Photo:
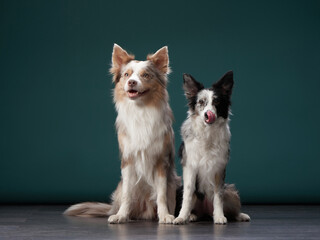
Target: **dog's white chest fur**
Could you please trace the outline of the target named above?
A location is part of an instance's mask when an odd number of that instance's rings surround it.
[[[189,117],[184,123],[182,127],[182,134],[185,145],[185,150],[186,152],[184,162],[188,167],[192,167],[198,174],[199,180],[213,185],[213,181],[215,173],[220,172],[227,165],[229,150],[229,143],[231,135],[228,124],[228,120],[220,118],[216,121],[214,125],[205,125],[200,119]]]
[[[119,104],[118,111],[118,115],[116,120],[116,124],[119,129],[125,133],[126,137],[123,144],[124,148],[123,154],[125,155],[136,154],[141,151],[145,151],[157,153],[161,152],[162,148],[162,143],[164,134],[167,130],[168,123],[165,122],[170,121],[162,115],[166,113],[160,109],[149,107],[139,107],[134,101],[129,101],[124,104]]]
[[[125,133],[125,137],[122,138],[123,151],[122,154],[124,158],[133,157],[135,160],[135,167],[138,180],[142,177],[150,184],[152,184],[152,172],[153,166],[156,162],[157,158],[163,151],[163,146],[164,136],[168,130],[168,126],[171,126],[171,120],[166,112],[166,104],[161,108],[146,107],[146,106],[141,107],[134,102],[129,100],[125,103],[117,103],[118,117],[117,115],[116,123],[118,130]]]

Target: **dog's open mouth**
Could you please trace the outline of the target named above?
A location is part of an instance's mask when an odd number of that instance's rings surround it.
[[[138,90],[130,89],[132,90],[128,90],[127,93],[129,97],[129,98],[133,99],[141,96],[145,94],[148,90],[142,92],[136,91]]]
[[[216,120],[216,116],[213,112],[209,111],[208,110],[205,114],[205,122],[209,124],[211,124]]]

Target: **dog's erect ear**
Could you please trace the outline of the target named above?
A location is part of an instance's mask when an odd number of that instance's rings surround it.
[[[112,67],[115,68],[121,68],[122,65],[127,63],[134,59],[134,56],[132,55],[130,55],[123,49],[118,45],[116,44],[114,44],[112,56]]]
[[[190,74],[183,74],[183,78],[184,82],[183,84],[183,88],[185,92],[185,97],[186,95],[187,99],[190,99],[196,96],[198,92],[204,88],[204,86],[200,83],[195,80]]]
[[[216,89],[220,89],[222,94],[226,96],[230,96],[232,92],[232,89],[234,84],[233,75],[233,71],[228,71],[228,72],[224,74],[222,78],[217,82],[213,84],[213,88]]]
[[[131,55],[129,54],[117,44],[114,44],[112,56],[112,66],[110,69],[110,73],[114,75],[113,78],[113,82],[118,82],[120,78],[120,73],[122,65],[127,63],[134,59],[134,55]]]
[[[158,69],[163,73],[166,74],[170,73],[169,62],[168,47],[166,46],[164,46],[155,53],[147,56],[147,60],[151,61],[155,66]]]

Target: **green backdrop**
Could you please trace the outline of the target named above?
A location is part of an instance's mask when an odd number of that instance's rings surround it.
[[[233,100],[231,159],[227,169],[227,181],[236,184],[244,203],[320,203],[320,191],[319,170],[320,166],[319,127],[320,120],[319,101],[320,80],[318,71],[320,63],[320,6],[319,1],[154,1],[69,1],[1,0],[0,5],[0,101],[1,108],[0,129],[0,203],[67,203],[83,201],[107,201],[120,178],[120,162],[114,124],[116,115],[112,101],[112,88],[111,77],[108,73],[113,43],[117,43],[141,60],[164,45],[168,45],[172,70],[169,87],[170,101],[175,117],[176,150],[181,142],[179,129],[186,116],[187,107],[182,88],[182,72],[190,73],[208,86],[228,70],[233,69],[235,74],[235,85]],[[181,175],[181,167],[177,158],[177,170]]]

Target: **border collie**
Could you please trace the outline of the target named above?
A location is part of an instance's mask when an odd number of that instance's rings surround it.
[[[229,157],[229,144],[231,135],[229,128],[229,110],[231,103],[231,96],[233,85],[233,72],[229,71],[217,82],[213,84],[211,88],[206,89],[189,74],[183,74],[184,82],[183,86],[189,107],[188,116],[187,120],[183,124],[181,130],[183,141],[180,147],[179,153],[182,159],[184,188],[183,186],[183,198],[182,207],[178,217],[174,220],[173,224],[183,224],[189,221],[195,221],[199,215],[205,213],[213,216],[214,224],[226,224],[227,220],[226,216],[231,219],[239,221],[249,221],[250,217],[246,214],[240,212],[240,199],[238,194],[233,185],[224,184],[226,167]],[[190,214],[193,209],[195,214]]]
[[[116,125],[119,147],[121,155],[121,171],[122,179],[112,196],[112,204],[88,202],[74,205],[65,211],[65,215],[82,216],[86,217],[109,216],[108,223],[124,223],[131,219],[158,219],[159,223],[173,223],[176,200],[176,190],[180,183],[180,179],[176,176],[174,161],[174,133],[172,127],[173,114],[168,102],[167,81],[167,75],[170,71],[169,64],[168,47],[163,47],[153,54],[148,55],[146,61],[138,61],[118,45],[114,43],[112,58],[112,66],[110,70],[115,84],[114,92],[114,101],[117,112]]]

